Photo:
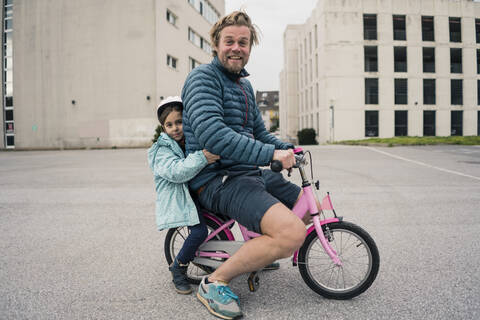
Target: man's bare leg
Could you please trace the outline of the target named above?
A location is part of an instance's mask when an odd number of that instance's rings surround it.
[[[304,243],[306,229],[304,223],[285,206],[281,203],[277,203],[268,209],[261,221],[261,228],[263,235],[257,238],[248,241],[231,257],[226,261],[213,273],[209,277],[209,281],[217,281],[228,282],[237,276],[246,273],[258,270],[278,259],[288,257]]]

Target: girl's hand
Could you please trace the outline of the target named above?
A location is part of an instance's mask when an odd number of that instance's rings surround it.
[[[208,164],[214,163],[216,160],[220,159],[220,156],[216,155],[211,153],[205,149],[202,150],[207,160]]]

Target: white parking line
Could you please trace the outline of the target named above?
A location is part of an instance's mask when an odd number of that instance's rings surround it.
[[[470,178],[480,181],[480,177],[478,177],[451,170],[431,165],[419,161],[413,160],[399,156],[383,151],[376,149],[372,147],[366,147],[371,150],[388,156],[394,158],[408,162],[414,163],[423,166],[441,171],[453,174]]]

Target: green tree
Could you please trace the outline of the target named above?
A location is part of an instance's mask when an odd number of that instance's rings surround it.
[[[153,138],[152,142],[155,143],[158,139],[160,135],[163,131],[161,125],[158,125],[155,130],[154,138]]]

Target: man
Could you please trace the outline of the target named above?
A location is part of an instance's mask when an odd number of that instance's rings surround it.
[[[222,213],[234,219],[251,230],[263,235],[245,243],[237,252],[212,274],[201,281],[197,296],[210,312],[224,319],[232,319],[242,315],[239,307],[238,298],[228,287],[228,282],[238,275],[260,269],[278,259],[288,257],[302,245],[305,235],[305,224],[290,211],[300,195],[301,188],[283,179],[283,175],[267,170],[261,170],[257,167],[267,165],[273,160],[281,161],[284,169],[293,167],[295,161],[291,144],[283,143],[266,131],[254,98],[254,92],[248,80],[244,79],[248,74],[244,68],[248,61],[252,45],[258,43],[257,34],[248,15],[244,12],[236,11],[220,19],[213,27],[210,33],[214,51],[214,58],[212,62],[195,68],[186,79],[182,93],[184,104],[183,122],[187,152],[193,152],[204,148],[213,153],[220,155],[221,159],[202,170],[190,183],[191,188],[198,194],[200,203],[209,210]]]

